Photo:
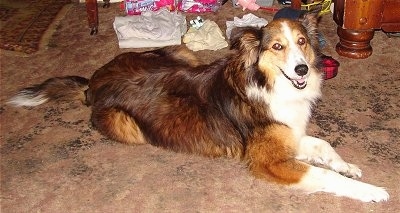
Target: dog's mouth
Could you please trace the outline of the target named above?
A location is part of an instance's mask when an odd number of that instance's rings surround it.
[[[304,89],[307,85],[307,78],[303,77],[299,79],[293,79],[286,75],[286,73],[280,68],[279,68],[282,73],[287,79],[291,81],[292,85],[297,89]]]

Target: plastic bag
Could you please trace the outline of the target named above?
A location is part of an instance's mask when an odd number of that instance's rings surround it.
[[[171,11],[175,10],[175,0],[125,0],[125,1],[121,3],[122,10],[123,9],[124,9],[127,15],[139,15],[144,11],[156,11],[164,7]]]
[[[177,6],[178,10],[183,11],[181,12],[197,13],[210,12],[214,12],[218,10],[221,6],[222,2],[221,0],[179,0]]]

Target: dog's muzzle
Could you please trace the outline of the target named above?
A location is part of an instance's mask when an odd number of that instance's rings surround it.
[[[308,73],[308,66],[304,64],[300,64],[295,67],[295,70],[296,74],[301,78],[299,79],[293,79],[288,76],[281,68],[279,68],[282,73],[287,79],[291,81],[292,85],[297,89],[304,89],[307,85],[307,77],[305,77]]]

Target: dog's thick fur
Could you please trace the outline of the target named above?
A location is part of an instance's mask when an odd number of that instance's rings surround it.
[[[283,19],[274,20],[263,29],[241,28],[234,31],[231,40],[231,48],[237,50],[230,56],[206,65],[200,65],[191,52],[179,47],[167,48],[141,53],[129,53],[121,54],[95,72],[90,80],[75,76],[50,79],[41,84],[23,90],[9,102],[21,106],[34,106],[50,100],[69,100],[80,99],[92,107],[91,119],[95,127],[103,134],[114,140],[128,144],[140,144],[147,143],[180,152],[194,153],[212,157],[225,156],[240,159],[247,163],[250,170],[256,177],[288,185],[311,192],[323,191],[364,201],[385,201],[390,195],[383,189],[347,177],[361,177],[361,172],[357,166],[344,162],[326,141],[305,135],[313,103],[319,98],[322,75],[316,66],[318,62],[316,50],[318,45],[316,33],[317,19],[315,14],[306,14],[302,21]],[[322,164],[329,169],[325,169],[314,166],[310,163]]]

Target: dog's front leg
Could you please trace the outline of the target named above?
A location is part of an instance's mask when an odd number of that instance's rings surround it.
[[[332,170],[344,175],[348,177],[356,178],[360,178],[362,174],[360,169],[356,165],[345,162],[335,151],[328,142],[321,139],[309,136],[305,136],[301,138],[299,143],[298,152],[296,158],[300,160],[324,165],[328,167]]]
[[[319,192],[325,192],[332,193],[338,196],[344,196],[359,200],[366,202],[374,201],[376,202],[388,200],[389,196],[385,189],[369,184],[358,181],[341,175],[336,172],[326,169],[310,165],[297,159],[296,154],[300,152],[304,155],[306,154],[314,157],[308,158],[315,160],[319,158],[326,162],[334,168],[338,163],[341,166],[351,167],[351,173],[358,174],[360,170],[356,167],[348,166],[333,150],[327,142],[315,138],[309,137],[302,139],[300,143],[305,143],[298,151],[298,140],[294,136],[290,128],[281,124],[273,124],[262,129],[255,129],[253,133],[249,138],[246,150],[245,160],[247,160],[250,170],[256,177],[288,185],[303,190],[308,193]],[[324,158],[321,154],[327,154],[329,158]],[[330,159],[334,162],[329,162]],[[343,169],[347,171],[350,169]]]
[[[389,195],[384,188],[375,186],[370,184],[358,181],[341,175],[336,172],[326,169],[313,166],[310,166],[307,171],[299,182],[291,185],[294,187],[303,190],[309,193],[320,192],[325,192],[332,193],[338,196],[343,196],[359,200],[365,202],[375,202],[386,201],[389,199]]]
[[[272,124],[264,128],[256,128],[248,140],[245,155],[245,159],[248,163],[249,169],[256,177],[286,184],[290,184],[299,182],[310,167],[308,164],[296,159],[297,141],[293,135],[291,130],[288,126],[281,124]]]

